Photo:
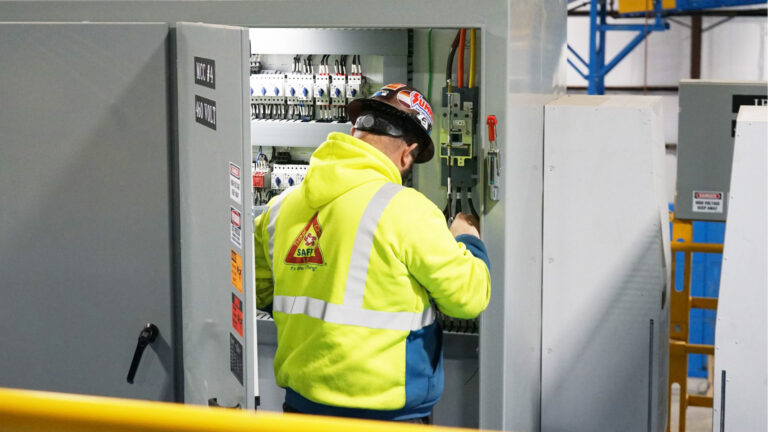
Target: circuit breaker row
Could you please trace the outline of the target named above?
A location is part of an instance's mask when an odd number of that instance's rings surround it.
[[[280,192],[290,187],[299,185],[305,178],[308,166],[306,165],[281,165],[275,164],[271,166],[257,166],[253,163],[253,186],[255,190],[264,189],[271,189],[269,190]]]
[[[307,173],[308,165],[288,163],[289,164],[269,163],[264,160],[260,160],[252,164],[252,181],[255,205],[266,205],[270,198],[280,193],[290,187],[297,186],[302,183]]]
[[[340,56],[334,62],[332,71],[330,65],[331,55],[323,56],[316,72],[312,60],[312,56],[294,56],[292,69],[288,73],[281,71],[262,71],[259,56],[255,54],[251,60],[250,90],[251,94],[252,118],[306,121],[346,121],[346,106],[349,101],[362,97],[364,80],[359,56],[353,55],[350,73],[347,73],[347,56]]]

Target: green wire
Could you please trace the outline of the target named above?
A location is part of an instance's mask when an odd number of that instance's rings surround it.
[[[427,100],[432,104],[432,100],[431,96],[432,94],[433,74],[433,64],[432,41],[432,27],[428,31],[428,77]]]

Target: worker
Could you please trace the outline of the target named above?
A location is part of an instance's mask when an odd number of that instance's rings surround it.
[[[350,134],[332,133],[312,155],[304,182],[272,199],[267,210],[254,221],[257,308],[271,312],[277,328],[277,350],[274,362],[277,385],[286,389],[284,411],[291,412],[426,423],[443,390],[443,362],[442,331],[433,304],[446,315],[464,319],[476,318],[490,301],[489,259],[473,216],[460,213],[448,229],[443,213],[426,197],[414,189],[401,186],[402,176],[415,163],[427,162],[433,157],[434,145],[429,135],[433,120],[431,106],[417,90],[402,84],[389,84],[369,98],[352,101],[346,110],[353,126]]]

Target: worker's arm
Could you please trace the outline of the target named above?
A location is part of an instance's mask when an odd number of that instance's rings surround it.
[[[488,259],[484,244],[478,237],[470,234],[462,234],[455,238],[446,226],[442,212],[435,205],[424,205],[420,203],[408,216],[409,221],[405,224],[404,249],[405,264],[416,280],[425,287],[441,311],[450,316],[466,319],[474,318],[484,310],[489,302],[491,286]]]
[[[484,243],[480,240],[479,227],[479,221],[472,215],[465,213],[458,213],[455,217],[450,227],[450,232],[455,238],[457,242],[463,243],[472,254],[474,256],[483,260],[490,269],[490,265]]]
[[[254,250],[256,303],[258,309],[266,311],[271,314],[274,293],[273,280],[271,265],[268,261],[267,254],[269,241],[266,228],[269,218],[269,209],[255,218],[254,223]]]

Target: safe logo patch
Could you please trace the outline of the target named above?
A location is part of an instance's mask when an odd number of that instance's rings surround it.
[[[313,264],[320,265],[324,264],[322,253],[319,244],[319,240],[322,234],[322,229],[318,221],[318,213],[316,213],[295,239],[284,261],[288,264]]]

